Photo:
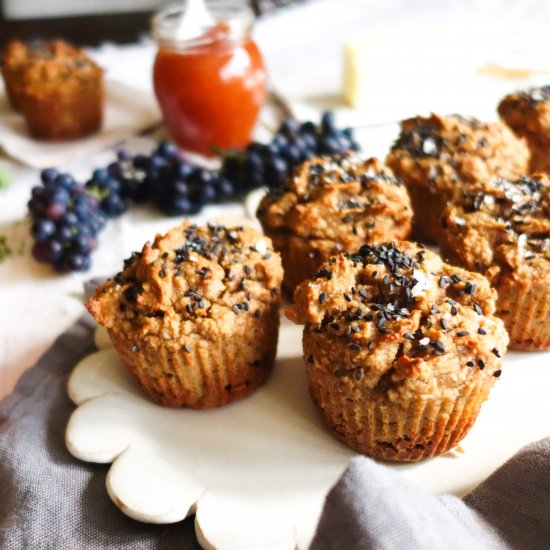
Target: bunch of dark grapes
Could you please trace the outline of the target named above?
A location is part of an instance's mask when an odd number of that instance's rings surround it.
[[[341,153],[348,151],[358,151],[360,147],[354,137],[352,128],[338,129],[335,124],[333,112],[325,112],[322,116],[320,125],[316,126],[313,122],[308,121],[300,124],[294,118],[288,118],[283,121],[271,142],[267,144],[254,142],[249,145],[244,154],[237,153],[226,155],[222,165],[221,172],[232,181],[238,195],[243,194],[250,190],[261,186],[278,187],[292,171],[297,166],[305,161],[317,156]]]
[[[46,169],[41,174],[41,185],[34,187],[28,206],[33,222],[31,231],[34,239],[32,254],[37,261],[51,264],[58,272],[86,271],[91,265],[90,255],[97,245],[97,235],[106,222],[101,213],[97,199],[85,192],[85,187],[76,182],[72,176],[58,173],[55,169]]]
[[[34,222],[32,232],[36,242],[32,253],[38,261],[51,263],[58,271],[84,270],[90,267],[90,254],[97,244],[96,237],[105,220],[119,216],[127,210],[130,203],[152,203],[167,215],[187,216],[198,213],[204,205],[221,203],[241,197],[251,190],[261,186],[278,187],[295,167],[312,157],[360,149],[350,128],[341,130],[336,127],[332,113],[325,112],[318,126],[311,122],[299,123],[290,117],[283,121],[269,144],[253,142],[243,151],[230,151],[224,156],[220,170],[211,170],[191,164],[173,142],[163,142],[149,155],[131,155],[126,149],[117,152],[117,160],[105,168],[97,168],[83,187],[67,174],[59,174],[53,169],[43,170],[41,177],[43,186],[35,187],[29,206]]]
[[[225,202],[234,198],[234,189],[231,182],[216,170],[209,170],[192,164],[184,158],[176,145],[170,142],[162,142],[150,156],[138,155],[132,158],[126,151],[118,151],[118,161],[108,168],[118,173],[121,183],[121,195],[123,199],[128,199],[138,202],[151,202],[167,215],[192,215],[198,213],[205,205]]]

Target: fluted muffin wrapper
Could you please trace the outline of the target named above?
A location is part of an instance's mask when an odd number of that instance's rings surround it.
[[[88,135],[98,130],[102,124],[103,114],[103,83],[99,77],[85,87],[63,94],[53,92],[41,95],[25,93],[21,94],[17,101],[18,106],[25,118],[31,135],[38,138],[53,139],[68,139]]]
[[[322,263],[327,259],[330,254],[325,254],[317,247],[313,247],[310,240],[295,235],[291,235],[264,227],[265,234],[273,241],[274,247],[280,254],[284,271],[283,282],[283,286],[287,292],[291,295],[299,284],[305,280],[314,276]]]
[[[482,403],[486,400],[495,380],[494,376],[483,376],[479,373],[468,382],[456,398],[440,398],[429,396],[414,396],[406,403],[395,403],[371,389],[358,386],[351,393],[343,378],[336,378],[333,374],[309,365],[306,368],[310,392],[330,429],[352,449],[375,458],[394,461],[416,461],[443,454],[456,446],[465,436],[476,420]]]
[[[114,330],[108,331],[124,365],[150,397],[159,404],[170,407],[188,407],[197,409],[218,407],[248,396],[268,378],[274,363],[277,345],[279,322],[278,308],[274,305],[271,310],[254,321],[252,326],[243,331],[241,325],[229,336],[213,341],[194,337],[186,347],[174,347],[166,343],[157,347],[149,346],[147,342],[130,339],[119,334]],[[248,361],[250,348],[257,349],[258,360]]]
[[[18,72],[7,68],[2,67],[1,72],[4,80],[4,84],[9,103],[15,111],[20,111],[20,92],[17,85],[16,81],[19,77]]]
[[[415,185],[407,185],[407,189],[410,197],[413,211],[413,222],[412,237],[418,241],[432,243],[436,243],[438,239],[440,219],[444,208],[445,200],[437,194],[426,187]]]
[[[521,281],[510,278],[505,278],[495,286],[498,293],[496,313],[504,322],[510,338],[509,348],[524,350],[541,350],[550,349],[550,294],[547,281],[538,281],[527,280]]]

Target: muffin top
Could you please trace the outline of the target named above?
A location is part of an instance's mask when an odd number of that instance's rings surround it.
[[[508,272],[539,274],[550,279],[550,182],[545,175],[537,174],[530,177],[525,176],[515,181],[501,179],[490,183],[474,185],[457,196],[455,202],[447,207],[442,217],[444,246],[460,255],[460,259],[467,267],[486,273],[492,281],[499,275]]]
[[[27,44],[20,41],[13,41],[8,44],[3,52],[2,63],[8,70],[18,73],[24,84],[30,87],[40,84],[40,90],[52,86],[59,86],[61,80],[65,86],[67,77],[75,77],[75,82],[84,82],[91,77],[96,77],[102,75],[102,69],[81,49],[62,41],[55,40],[48,42],[34,42]]]
[[[273,230],[289,231],[306,239],[325,239],[340,243],[347,249],[351,246],[356,248],[366,241],[370,242],[391,239],[396,236],[403,238],[409,235],[412,212],[409,198],[405,187],[382,162],[374,158],[365,160],[352,153],[316,158],[299,166],[280,188],[270,190],[259,206],[258,215],[264,227]]]
[[[502,124],[483,122],[473,117],[466,117],[455,114],[444,117],[433,114],[429,117],[417,117],[402,121],[400,135],[394,144],[387,159],[387,164],[393,169],[394,173],[411,185],[427,186],[433,191],[453,192],[457,184],[491,180],[500,177],[516,178],[526,173],[529,155],[526,145],[515,137],[511,131]]]
[[[346,377],[379,390],[392,400],[406,400],[412,394],[441,395],[455,392],[473,376],[500,377],[500,359],[507,347],[508,337],[501,321],[493,316],[496,294],[485,277],[445,264],[439,256],[415,243],[401,242],[384,245],[365,245],[355,254],[340,254],[323,264],[315,277],[300,284],[295,291],[294,304],[285,312],[293,322],[306,324],[306,330],[330,340],[321,352],[326,358],[307,357],[305,361],[320,363],[336,377]]]
[[[154,348],[164,341],[179,347],[191,337],[216,340],[233,331],[236,323],[247,323],[251,318],[258,317],[280,302],[280,288],[282,273],[280,258],[272,248],[270,240],[252,228],[213,226],[200,227],[185,222],[162,236],[158,235],[152,244],[147,241],[141,252],[137,252],[125,261],[124,270],[101,285],[87,304],[87,308],[99,323],[123,337],[131,339],[146,339]]]
[[[527,137],[542,133],[547,137],[550,137],[550,85],[539,87],[534,87],[507,95],[499,104],[498,109],[499,114],[506,123],[516,134]]]

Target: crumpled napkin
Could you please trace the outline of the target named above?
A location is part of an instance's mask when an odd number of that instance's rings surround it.
[[[392,470],[366,457],[357,457],[352,459],[345,472],[327,496],[324,508],[310,550],[392,550],[396,549],[419,550],[464,550],[505,549],[540,550],[550,548],[550,437],[523,448],[483,483],[462,500],[450,495],[436,496],[428,495]]]
[[[103,127],[99,132],[84,138],[59,142],[35,140],[28,133],[23,116],[10,108],[0,83],[0,147],[9,155],[22,163],[35,168],[42,168],[62,165],[86,156],[111,146],[130,136],[134,135],[153,126],[161,121],[161,115],[153,94],[127,85],[119,81],[105,80],[105,101]]]

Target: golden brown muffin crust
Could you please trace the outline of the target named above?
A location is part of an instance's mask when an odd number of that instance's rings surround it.
[[[26,44],[19,41],[12,41],[7,45],[2,58],[2,66],[11,71],[18,73],[18,92],[36,95],[51,93],[52,90],[62,91],[67,87],[77,87],[85,85],[91,79],[96,79],[102,75],[102,69],[79,48],[61,41],[54,41],[34,44]]]
[[[266,234],[272,238],[276,249],[281,252],[285,271],[284,285],[291,291],[304,279],[313,275],[320,264],[331,256],[341,251],[354,251],[366,242],[382,241],[407,238],[410,233],[412,212],[406,188],[383,163],[374,158],[365,160],[354,154],[347,154],[313,159],[301,165],[284,184],[282,188],[271,190],[258,207],[258,216]]]
[[[236,325],[246,325],[248,317],[258,317],[280,302],[279,288],[282,275],[280,259],[274,251],[268,238],[248,227],[227,228],[220,226],[199,227],[186,222],[162,236],[157,236],[153,243],[146,243],[141,253],[135,253],[127,260],[125,269],[102,285],[88,302],[87,307],[99,323],[126,338],[146,340],[148,345],[157,348],[164,345],[180,348],[198,338],[217,340],[234,331]]]
[[[395,233],[406,233],[412,215],[406,190],[403,185],[382,162],[374,158],[364,160],[354,154],[347,154],[333,157],[317,158],[302,164],[280,189],[272,189],[259,205],[258,216],[264,225],[273,229],[284,228],[299,236],[310,239],[327,239],[339,242],[347,249],[350,245],[390,238]]]
[[[515,181],[502,179],[490,183],[474,185],[457,197],[455,202],[447,207],[442,218],[444,237],[443,245],[452,257],[459,257],[462,264],[468,268],[487,274],[493,284],[497,284],[500,275],[513,271],[523,275],[536,273],[550,281],[550,182],[544,174],[536,174],[530,177],[525,176]]]
[[[497,177],[518,177],[526,173],[528,157],[527,147],[519,140],[503,124],[483,122],[475,118],[458,115],[441,116],[433,114],[429,117],[417,117],[405,120],[401,124],[401,134],[391,149],[387,162],[397,176],[402,178],[408,185],[428,186],[431,190],[448,192],[456,189],[457,184],[491,180]]]
[[[479,181],[487,181],[500,177],[518,177],[526,173],[529,153],[525,144],[521,141],[503,124],[482,122],[475,118],[458,115],[442,116],[433,114],[429,117],[418,117],[402,121],[400,135],[388,155],[387,162],[397,176],[404,180],[410,194],[414,212],[413,237],[417,240],[437,243],[439,219],[446,202],[452,199],[453,194],[464,186]]]
[[[539,171],[550,172],[550,86],[543,86],[530,88],[507,95],[499,104],[498,111],[503,121],[519,136],[525,138],[531,151],[530,171],[534,172]]]
[[[511,336],[511,347],[522,349],[548,349],[550,345],[550,183],[547,177],[540,173],[514,181],[502,180],[473,186],[455,198],[457,202],[447,207],[442,216],[441,243],[442,253],[455,263],[485,274],[499,293],[497,314],[504,319]]]
[[[501,321],[493,316],[495,292],[484,277],[444,263],[439,256],[412,243],[404,242],[393,245],[366,245],[355,255],[341,254],[322,266],[316,278],[302,283],[295,291],[295,304],[287,310],[288,317],[295,322],[306,324],[304,338],[310,338],[319,343],[319,355],[306,358],[308,364],[328,371],[336,377],[345,377],[350,385],[362,385],[386,395],[395,404],[408,402],[412,395],[445,395],[458,393],[461,386],[474,376],[500,376],[500,358],[506,350],[507,336]],[[338,346],[327,345],[327,338],[345,345],[345,352]]]

